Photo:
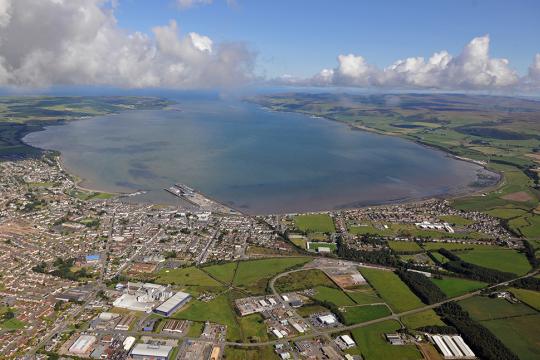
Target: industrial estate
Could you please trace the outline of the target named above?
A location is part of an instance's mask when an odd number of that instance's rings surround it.
[[[128,194],[111,194],[80,188],[77,179],[62,168],[59,154],[42,151],[17,142],[30,125],[25,118],[17,122],[18,133],[7,133],[8,123],[2,123],[2,137],[12,143],[3,142],[0,176],[0,357],[10,359],[443,359],[536,359],[540,350],[540,279],[538,272],[539,231],[536,150],[540,144],[538,139],[510,140],[524,154],[514,154],[510,148],[488,159],[481,154],[484,147],[504,146],[505,141],[468,138],[466,159],[480,162],[501,174],[501,181],[492,189],[483,189],[477,194],[455,199],[428,199],[421,201],[307,213],[248,215],[218,203],[187,185],[177,184],[163,191],[186,200],[186,207],[128,201]],[[141,106],[166,106],[167,101],[116,98],[115,102],[137,103]],[[425,142],[440,127],[421,125]],[[116,111],[106,98],[100,100],[104,112]],[[72,102],[63,119],[79,105]],[[66,99],[49,98],[60,103]],[[471,154],[473,145],[479,154]]]

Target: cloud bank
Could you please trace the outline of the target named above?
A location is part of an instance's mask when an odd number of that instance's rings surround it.
[[[0,86],[16,86],[39,87],[53,85],[106,85],[137,88],[150,87],[169,87],[174,88],[235,86],[252,80],[255,54],[242,43],[229,43],[215,44],[209,37],[193,32],[181,35],[177,24],[173,21],[166,25],[153,28],[151,34],[127,31],[119,27],[114,16],[114,2],[106,0],[0,0]]]
[[[442,51],[435,53],[427,60],[422,57],[414,57],[398,60],[389,66],[382,69],[368,63],[364,57],[355,54],[339,55],[337,67],[322,70],[310,79],[301,79],[289,76],[282,77],[278,82],[299,85],[326,86],[324,85],[394,88],[433,89],[486,90],[540,87],[540,54],[537,54],[527,76],[521,77],[511,68],[508,60],[503,58],[491,58],[489,54],[490,37],[486,35],[472,39],[459,55],[454,57],[446,51]]]

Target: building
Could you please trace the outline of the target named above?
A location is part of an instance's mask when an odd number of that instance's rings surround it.
[[[134,346],[131,352],[131,357],[135,360],[167,360],[173,348],[172,346],[162,345],[143,344],[139,343]]]
[[[391,345],[404,345],[404,342],[400,335],[397,333],[389,333],[385,334],[385,336],[388,342],[390,342]]]
[[[457,335],[449,336],[451,335],[434,335],[430,338],[435,344],[438,349],[445,359],[475,359],[475,354],[465,342],[461,336]]]
[[[210,355],[210,360],[218,360],[220,357],[221,348],[217,346],[214,346],[212,350],[211,357]]]
[[[336,319],[334,315],[332,314],[328,314],[326,315],[322,315],[318,317],[319,322],[320,322],[325,325],[332,325],[336,323]]]
[[[136,340],[135,337],[131,336],[128,336],[123,342],[123,344],[122,344],[125,351],[129,351],[133,346]]]
[[[356,345],[352,338],[348,335],[341,335],[340,338],[342,341],[346,346],[346,348],[350,348],[356,346]]]
[[[69,349],[69,352],[73,354],[81,355],[85,355],[89,353],[96,342],[97,340],[95,336],[89,335],[81,335],[72,345]]]
[[[187,293],[181,291],[176,293],[156,308],[154,309],[154,313],[165,316],[169,316],[180,308],[184,305],[191,299],[191,295]]]

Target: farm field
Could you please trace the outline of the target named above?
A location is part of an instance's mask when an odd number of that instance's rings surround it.
[[[423,242],[422,247],[426,250],[433,250],[435,251],[442,248],[449,250],[460,250],[473,249],[475,250],[480,249],[484,250],[485,249],[504,249],[496,245],[491,245],[460,243],[455,243],[433,242]]]
[[[318,286],[314,288],[316,292],[313,298],[320,301],[326,301],[334,304],[337,306],[348,306],[355,305],[355,303],[346,293],[339,289],[322,286]]]
[[[536,314],[537,312],[528,306],[521,303],[513,304],[504,299],[495,298],[491,298],[483,296],[477,296],[461,301],[458,303],[468,312],[472,319],[478,321],[498,319],[503,319],[520,316]]]
[[[486,286],[488,284],[478,281],[458,278],[444,277],[442,279],[430,278],[431,281],[441,289],[446,296],[450,298],[454,297],[476,290],[480,289]]]
[[[512,288],[510,289],[509,289],[519,300],[536,309],[536,310],[540,311],[540,292],[531,290],[516,288]]]
[[[398,277],[397,275],[390,271],[367,268],[360,268],[360,271],[370,284],[377,292],[380,297],[396,312],[402,312],[423,306],[423,304]]]
[[[507,346],[512,351],[522,360],[536,360],[540,351],[540,343],[538,337],[540,330],[540,314],[527,315],[515,317],[485,321],[479,322],[487,328]]]
[[[311,259],[304,257],[297,258],[272,258],[268,259],[243,261],[239,262],[235,277],[233,283],[236,286],[241,287],[254,294],[259,294],[264,293],[268,281],[274,276],[287,270],[307,263]]]
[[[394,332],[400,328],[399,323],[393,320],[383,321],[383,322],[352,330],[352,336],[358,347],[346,351],[347,353],[354,354],[360,354],[366,360],[394,359],[407,360],[415,360],[423,358],[420,352],[414,345],[396,346],[390,345],[384,338],[384,334]]]
[[[347,294],[358,304],[370,304],[383,302],[382,300],[370,286],[366,285],[361,289],[354,291],[347,291]]]
[[[310,214],[308,215],[299,215],[294,218],[295,223],[298,229],[307,233],[318,233],[316,232],[325,233],[331,233],[335,232],[335,227],[332,219],[329,215],[325,214]]]
[[[449,215],[445,216],[441,216],[439,219],[452,225],[459,225],[463,226],[470,225],[474,223],[475,222],[471,220],[458,215]]]
[[[432,325],[438,325],[442,326],[445,325],[443,321],[440,318],[433,310],[429,309],[430,310],[423,311],[418,313],[405,316],[400,319],[409,329],[416,329],[420,327]]]
[[[254,314],[238,318],[238,322],[239,322],[243,340],[247,342],[251,341],[262,342],[268,340],[268,335],[267,331],[266,326],[263,321],[264,321],[263,317],[259,314]]]
[[[386,305],[364,305],[360,306],[345,307],[341,313],[345,320],[345,325],[350,325],[365,322],[370,320],[377,319],[382,317],[389,316],[391,313]]]
[[[494,269],[505,272],[509,272],[522,275],[528,272],[532,268],[524,255],[515,250],[505,249],[479,249],[477,250],[460,252],[456,252],[456,255],[460,257],[462,260],[481,266]]]
[[[276,290],[280,292],[288,292],[302,290],[322,286],[329,288],[337,287],[323,271],[316,269],[309,269],[311,270],[300,271],[291,273],[276,280],[275,285]]]

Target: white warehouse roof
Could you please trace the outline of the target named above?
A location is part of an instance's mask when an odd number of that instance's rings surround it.
[[[191,297],[190,294],[183,292],[179,291],[163,303],[156,308],[155,311],[163,312],[164,313],[168,313],[172,310],[179,304],[185,301]]]
[[[145,356],[167,358],[173,347],[165,345],[158,345],[144,344],[138,343],[140,344],[136,344],[131,353],[132,355],[141,356]]]

